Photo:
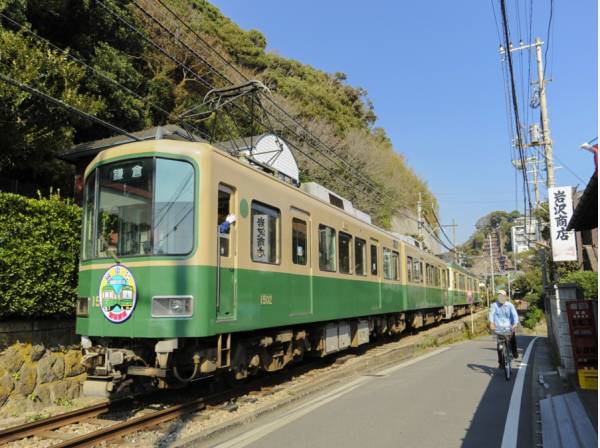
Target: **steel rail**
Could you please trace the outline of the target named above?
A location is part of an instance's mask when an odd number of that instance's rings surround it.
[[[41,432],[55,429],[95,417],[107,411],[112,403],[105,402],[65,413],[56,415],[45,419],[32,422],[21,425],[8,428],[0,431],[0,445],[13,441],[27,438],[36,435]]]
[[[118,423],[104,427],[95,431],[79,436],[77,436],[52,446],[52,448],[85,447],[92,447],[103,441],[106,441],[132,433],[179,417],[205,408],[204,399],[200,398],[187,403],[171,406],[165,409],[153,412]]]

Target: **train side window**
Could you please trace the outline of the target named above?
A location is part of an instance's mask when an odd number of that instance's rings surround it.
[[[355,271],[356,275],[362,275],[362,276],[366,275],[366,241],[359,238],[355,238],[354,252],[355,262]]]
[[[253,201],[251,206],[252,228],[251,256],[253,261],[262,263],[279,264],[279,233],[280,211],[267,205]]]
[[[346,233],[340,232],[339,235],[339,273],[352,274],[351,267],[351,256],[352,236]]]
[[[392,255],[390,250],[384,247],[383,252],[383,267],[384,279],[389,280],[393,279],[392,268],[392,262],[391,255]]]
[[[336,232],[333,228],[320,224],[319,227],[319,266],[322,271],[335,272],[336,270]]]
[[[292,218],[292,260],[294,264],[303,265],[307,264],[308,255],[307,234],[307,223],[304,221],[297,218]]]
[[[415,282],[418,283],[423,283],[424,279],[423,270],[423,264],[417,260],[414,260],[414,262],[413,266],[415,270],[414,274]]]
[[[419,271],[419,264],[418,260],[414,259],[413,260],[412,270],[413,272],[413,282],[418,283],[420,282]]]
[[[300,264],[306,266],[308,258],[308,234],[306,222],[296,218],[292,218],[292,262],[295,264]]]
[[[407,271],[407,280],[408,282],[412,282],[413,280],[413,274],[412,270],[413,262],[412,257],[408,256],[407,257],[406,267]]]
[[[225,222],[226,217],[231,211],[231,199],[233,191],[232,189],[220,183],[218,191],[217,214],[217,225],[219,229],[219,254],[223,257],[229,257],[230,253],[230,227],[223,231],[221,231],[220,225]]]
[[[370,248],[371,274],[375,276],[378,275],[378,252],[377,247],[375,244],[371,244]]]
[[[395,280],[399,280],[399,253],[395,251],[392,251],[392,259],[393,279]]]

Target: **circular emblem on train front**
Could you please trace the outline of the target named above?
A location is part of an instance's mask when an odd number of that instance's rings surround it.
[[[132,273],[124,265],[114,265],[107,270],[102,277],[99,290],[100,305],[102,312],[107,319],[114,323],[121,323],[127,320],[133,312],[136,304],[137,288],[135,280]]]

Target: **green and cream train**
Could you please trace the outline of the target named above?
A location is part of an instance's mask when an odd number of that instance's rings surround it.
[[[325,197],[314,194],[316,184],[299,186],[267,172],[263,166],[230,155],[208,144],[168,140],[149,140],[112,147],[99,153],[85,171],[82,244],[77,311],[77,332],[81,335],[88,378],[83,390],[90,394],[118,392],[134,382],[166,387],[221,373],[240,379],[259,371],[274,371],[308,354],[320,356],[364,344],[377,335],[394,334],[464,314],[470,304],[480,302],[478,278],[458,265],[449,264],[395,235],[372,225],[361,214],[344,209],[344,201],[329,191]],[[230,213],[238,217],[234,223],[222,225]]]

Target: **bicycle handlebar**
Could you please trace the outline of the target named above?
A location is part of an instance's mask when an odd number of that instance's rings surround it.
[[[512,336],[512,330],[504,331],[498,330],[494,330],[494,333],[499,336]]]

